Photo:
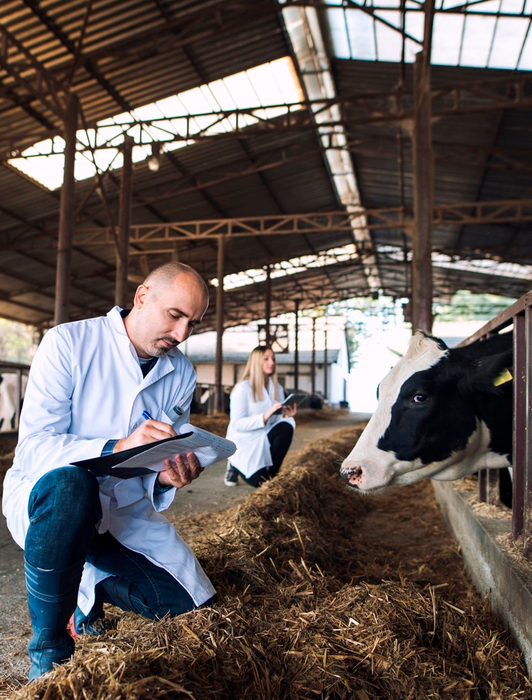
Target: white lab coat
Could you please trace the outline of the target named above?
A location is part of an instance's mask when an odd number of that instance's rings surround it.
[[[271,416],[265,425],[263,418],[264,413],[276,402],[283,401],[285,397],[283,387],[278,383],[278,400],[274,396],[274,385],[271,377],[263,393],[262,401],[253,401],[251,383],[249,379],[237,383],[231,392],[230,401],[230,420],[227,431],[227,438],[233,441],[237,446],[237,450],[230,458],[229,462],[239,470],[247,479],[263,467],[273,466],[268,433],[276,424],[285,421],[295,428],[295,420],[291,418],[283,418],[281,414]]]
[[[144,409],[155,419],[177,426],[187,422],[196,378],[192,365],[177,348],[160,358],[153,369],[143,378],[136,352],[129,339],[118,307],[114,307],[107,316],[59,325],[45,334],[32,363],[21,416],[18,443],[13,464],[4,479],[3,511],[13,538],[23,549],[29,524],[28,501],[33,485],[47,472],[75,461],[99,456],[107,440],[123,438],[135,430],[142,421],[142,413]],[[129,549],[143,554],[152,562],[167,570],[190,594],[196,605],[201,605],[214,595],[215,590],[191,550],[160,511],[169,507],[177,489],[154,494],[155,474],[125,480],[114,477],[98,477],[103,516],[97,528],[100,533],[108,531]],[[94,603],[94,588],[107,574],[86,562],[77,603],[86,615]],[[175,423],[166,415],[177,405],[184,412]]]

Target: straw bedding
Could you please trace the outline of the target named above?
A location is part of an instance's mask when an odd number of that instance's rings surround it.
[[[63,700],[164,698],[289,700],[313,698],[368,700],[420,699],[501,700],[532,697],[521,655],[466,577],[455,544],[447,534],[428,482],[393,491],[385,497],[363,499],[346,490],[337,474],[338,466],[360,433],[359,426],[317,441],[288,460],[278,477],[249,496],[240,506],[223,512],[175,520],[177,528],[193,547],[219,593],[212,605],[177,618],[153,622],[109,608],[107,612],[117,627],[102,638],[80,640],[73,660],[46,678],[10,696],[19,699]]]

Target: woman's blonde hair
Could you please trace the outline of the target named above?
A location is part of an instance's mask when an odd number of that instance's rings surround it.
[[[268,346],[264,345],[256,347],[252,350],[247,362],[242,379],[243,381],[249,379],[251,384],[252,392],[252,400],[255,402],[263,400],[263,390],[265,387],[265,378],[263,370],[263,364],[264,356],[267,350],[274,351]],[[274,387],[274,398],[278,401],[278,388],[277,371],[275,370],[271,377]]]

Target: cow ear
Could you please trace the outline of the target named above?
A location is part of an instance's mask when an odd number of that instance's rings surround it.
[[[498,387],[507,380],[511,379],[512,368],[513,364],[513,350],[509,349],[504,352],[475,359],[466,372],[459,381],[460,388],[469,392],[478,391],[488,393],[496,393],[501,390]]]

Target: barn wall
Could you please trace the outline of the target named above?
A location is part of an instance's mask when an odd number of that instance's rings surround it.
[[[344,399],[344,382],[347,375],[346,368],[333,362],[329,367],[328,386],[328,392],[331,403],[335,404]],[[214,363],[195,363],[198,384],[214,384],[215,368]],[[293,365],[279,363],[277,367],[278,375],[282,385],[292,390],[294,384],[294,372]],[[299,389],[306,392],[311,393],[311,367],[307,364],[301,364],[299,368]],[[222,384],[226,386],[234,386],[235,364],[225,363],[222,369]],[[324,372],[323,365],[317,365],[315,383],[316,391],[323,393],[324,387]],[[245,365],[236,365],[236,373],[237,381],[241,380]]]
[[[532,677],[532,566],[511,544],[512,520],[503,509],[497,509],[501,514],[498,517],[494,506],[485,506],[484,516],[482,508],[477,512],[473,511],[464,494],[451,482],[440,482],[432,481],[436,497],[455,539],[459,542],[466,567],[479,591],[490,598],[493,609],[501,616],[512,632],[523,653],[530,677]]]

